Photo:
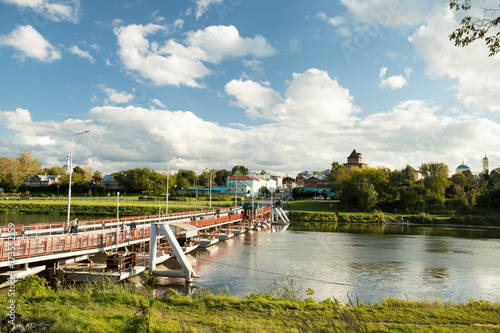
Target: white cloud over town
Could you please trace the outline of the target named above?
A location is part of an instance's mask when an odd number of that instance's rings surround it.
[[[213,70],[206,67],[205,63],[217,64],[225,58],[231,58],[247,56],[266,57],[275,54],[275,49],[261,36],[256,36],[252,38],[241,37],[237,29],[233,26],[211,26],[201,30],[188,32],[183,43],[179,43],[173,39],[167,40],[161,44],[157,42],[149,42],[145,37],[158,32],[165,32],[167,28],[153,24],[145,25],[132,25],[116,28],[115,33],[118,39],[120,57],[126,69],[136,71],[143,77],[150,80],[156,85],[184,85],[192,87],[199,87],[203,85],[198,81],[208,75],[213,74]]]
[[[71,119],[60,122],[53,121],[41,122],[33,121],[28,110],[0,111],[0,120],[9,131],[9,149],[13,152],[49,148],[41,161],[45,163],[59,162],[68,150],[68,138],[73,133],[88,129],[90,133],[78,140],[76,163],[92,163],[91,167],[99,170],[112,171],[141,166],[142,162],[155,170],[163,170],[167,160],[173,156],[181,157],[175,167],[201,171],[207,166],[218,168],[229,168],[243,160],[251,170],[268,169],[273,172],[297,172],[303,169],[326,169],[334,159],[343,163],[353,147],[362,153],[368,165],[402,168],[407,164],[415,166],[431,161],[444,161],[452,165],[461,159],[465,142],[487,142],[471,153],[481,156],[484,148],[494,151],[496,133],[500,132],[500,125],[490,120],[471,116],[459,119],[440,114],[440,108],[418,100],[403,101],[389,110],[362,117],[354,117],[358,109],[348,90],[324,71],[310,69],[302,73],[293,74],[283,98],[270,89],[251,81],[231,81],[226,87],[227,93],[234,97],[236,106],[246,110],[249,116],[256,114],[267,117],[271,122],[263,125],[235,128],[204,120],[189,111],[172,111],[165,109],[105,105],[92,108],[83,120]],[[254,104],[254,99],[268,102]]]

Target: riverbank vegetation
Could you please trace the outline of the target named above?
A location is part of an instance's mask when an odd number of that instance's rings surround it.
[[[474,176],[469,170],[456,173],[450,177],[448,166],[443,163],[424,163],[419,168],[420,179],[417,179],[417,171],[410,166],[402,170],[392,170],[383,167],[362,169],[356,168],[349,170],[339,163],[334,161],[329,177],[332,184],[332,196],[340,200],[341,206],[334,204],[333,211],[338,212],[345,212],[349,216],[330,216],[331,210],[325,201],[323,208],[309,204],[311,208],[298,207],[303,203],[290,206],[292,217],[311,219],[315,218],[320,221],[344,222],[354,222],[354,220],[370,220],[375,223],[386,216],[390,220],[395,218],[422,223],[442,223],[488,225],[500,225],[500,168]],[[293,190],[293,199],[301,199],[314,196],[312,192],[304,192],[304,188],[298,187]],[[370,214],[374,211],[380,212],[369,217],[365,213],[361,219],[355,212],[364,212]],[[303,214],[308,210],[314,210],[316,214]]]
[[[337,222],[346,223],[385,223],[386,219],[390,223],[405,223],[409,222],[415,224],[443,224],[466,225],[491,226],[500,226],[500,213],[488,213],[476,215],[468,214],[463,215],[452,212],[437,214],[431,214],[422,212],[418,213],[394,212],[390,212],[379,210],[375,210],[372,212],[358,212],[347,209],[340,201],[302,199],[289,201],[288,205],[289,211],[289,218],[293,221]]]
[[[308,290],[309,298],[300,300],[293,288],[293,281],[284,278],[266,293],[254,292],[243,298],[238,298],[224,291],[199,290],[192,295],[184,296],[170,289],[155,298],[151,289],[107,281],[77,285],[56,285],[53,291],[44,280],[35,276],[16,284],[16,315],[15,322],[18,330],[53,332],[390,332],[492,332],[500,330],[500,304],[483,301],[474,301],[458,304],[436,300],[412,301],[388,297],[382,301],[365,304],[361,302],[342,304],[334,299],[313,300],[313,290]],[[6,315],[2,314],[2,332],[12,328],[7,321]],[[9,300],[7,295],[1,295],[0,301],[5,304]]]
[[[0,213],[33,214],[40,214],[63,215],[67,213],[67,197],[66,200],[56,200],[52,199],[48,200],[4,200],[0,201]],[[87,198],[72,198],[71,211],[73,215],[82,217],[87,216],[116,216],[117,200],[94,200]],[[166,204],[164,201],[141,201],[136,199],[121,199],[120,204],[120,216],[155,215],[159,213],[159,204],[164,211]],[[184,212],[202,209],[208,209],[210,206],[215,207],[227,207],[233,203],[226,201],[220,202],[213,200],[212,204],[208,201],[177,201],[173,200],[169,202],[169,213]]]

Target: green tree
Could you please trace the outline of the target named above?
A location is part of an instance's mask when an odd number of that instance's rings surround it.
[[[493,169],[490,173],[488,183],[489,186],[493,186],[495,184],[500,182],[500,166],[499,168]]]
[[[224,169],[220,169],[222,170],[217,170],[215,173],[215,183],[220,186],[222,186],[226,185],[227,181],[227,179],[231,174],[228,170]]]
[[[423,205],[422,194],[425,190],[423,185],[414,185],[413,187],[409,187],[405,188],[400,191],[400,206],[408,212],[420,211]]]
[[[350,206],[360,210],[367,211],[374,207],[376,205],[379,195],[372,181],[378,182],[378,183],[383,185],[382,176],[379,174],[383,171],[375,169],[372,170],[355,168],[355,169],[350,170],[346,177],[341,178],[338,182],[338,187],[340,195],[340,199],[343,205]]]
[[[497,8],[487,8],[481,7],[482,15],[477,17],[465,16],[461,21],[460,27],[454,30],[449,36],[450,40],[454,41],[455,46],[459,46],[464,47],[477,40],[484,39],[485,43],[489,50],[489,56],[495,55],[500,49],[500,44],[498,27],[500,23],[500,17],[496,16],[499,9],[497,4]],[[467,12],[472,9],[472,0],[451,0],[449,4],[450,9],[454,10]]]
[[[198,176],[198,180],[197,185],[206,187],[209,186],[210,180],[210,170],[208,169],[204,169],[200,175]]]
[[[249,170],[245,167],[241,165],[235,165],[232,169],[231,173],[233,177],[234,176],[241,176],[245,175],[249,173]]]
[[[193,185],[198,181],[198,177],[195,172],[191,170],[181,169],[178,172],[178,179],[181,178],[186,179],[187,181],[187,186],[184,187],[189,187]]]
[[[420,172],[423,177],[422,181],[425,188],[428,192],[428,200],[431,205],[438,204],[443,204],[445,200],[445,192],[449,184],[448,175],[449,171],[448,167],[445,163],[439,162],[433,162],[429,163],[423,163],[420,167]]]
[[[62,176],[66,173],[63,168],[64,167],[58,166],[53,166],[49,168],[47,168],[47,167],[43,169],[43,173],[49,175],[58,175]]]
[[[0,157],[0,187],[2,187],[8,191],[10,191],[22,185],[24,180],[36,174],[42,174],[42,169],[40,163],[35,159],[31,153],[24,152],[19,154],[19,157],[13,159],[5,157]]]
[[[346,176],[348,170],[346,169],[344,165],[343,165],[338,162],[333,162],[332,165],[330,173],[328,177],[328,180],[335,183],[340,179]]]
[[[361,209],[366,212],[372,209],[376,205],[377,201],[378,195],[373,184],[366,178],[363,178],[356,181],[354,185],[357,192],[357,207]]]
[[[466,187],[467,181],[466,177],[464,173],[457,173],[453,175],[450,177],[451,185],[446,191],[456,195],[456,197],[463,197],[466,191],[465,189]]]
[[[81,167],[79,166],[77,166],[73,168],[72,181],[74,183],[86,182],[87,175],[85,170]]]
[[[259,189],[260,194],[263,195],[270,194],[270,193],[269,189],[265,186],[261,186]]]
[[[166,188],[167,176],[159,173],[147,168],[136,168],[118,172],[115,178],[126,191],[130,193],[139,193],[147,195],[166,195]],[[169,184],[171,188],[175,183],[175,176],[170,175],[170,180]]]
[[[95,184],[101,184],[103,177],[101,172],[99,171],[95,171],[93,175],[92,176],[92,182]]]

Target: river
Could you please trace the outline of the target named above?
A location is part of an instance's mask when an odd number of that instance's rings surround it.
[[[206,249],[198,249],[189,255],[199,279],[195,279],[194,285],[199,287],[226,290],[239,297],[247,295],[252,292],[269,292],[273,285],[290,286],[291,280],[301,298],[306,298],[308,289],[314,291],[313,297],[318,300],[334,298],[344,303],[350,299],[354,302],[362,301],[366,303],[383,300],[387,296],[412,300],[435,300],[463,302],[473,299],[500,302],[500,228],[459,227],[447,226],[396,226],[354,225],[302,223],[280,232],[276,230],[254,232],[239,236]]]

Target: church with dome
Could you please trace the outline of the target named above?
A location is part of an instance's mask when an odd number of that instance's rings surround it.
[[[462,164],[457,167],[456,169],[456,173],[462,173],[466,171],[471,171],[471,170],[466,164],[465,166],[464,160],[462,160]]]
[[[489,174],[490,170],[490,163],[488,158],[486,154],[482,160],[482,172],[488,174]],[[472,172],[469,166],[465,165],[463,158],[462,160],[462,164],[457,167],[455,173],[462,173],[466,171],[470,171]]]

